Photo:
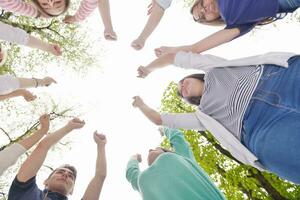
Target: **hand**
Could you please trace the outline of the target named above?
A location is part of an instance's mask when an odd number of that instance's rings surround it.
[[[154,52],[155,50],[155,54],[158,58],[159,57],[162,55],[170,53],[177,53],[178,49],[176,47],[172,47],[162,46],[160,47],[155,49]]]
[[[42,115],[39,119],[39,120],[41,127],[40,129],[45,131],[45,134],[48,132],[50,124],[50,116],[49,114],[46,114]]]
[[[105,29],[104,34],[104,36],[106,40],[115,41],[117,40],[117,36],[115,32],[113,30]]]
[[[151,72],[147,67],[141,66],[137,69],[138,73],[138,76],[137,77],[141,78],[145,78],[147,76],[149,76],[147,75],[151,73]]]
[[[82,128],[85,124],[85,123],[84,121],[79,119],[80,118],[75,118],[71,120],[70,120],[67,125],[67,127],[71,128],[72,130],[77,129],[78,129]]]
[[[133,107],[138,107],[138,108],[144,105],[145,105],[142,99],[143,98],[141,98],[138,96],[134,96],[133,99],[134,99],[133,104],[132,102]]]
[[[46,78],[41,79],[39,84],[41,84],[41,86],[46,86],[47,87],[51,85],[53,83],[57,83],[53,78],[49,77],[44,77]]]
[[[142,158],[140,154],[136,154],[131,157],[131,159],[137,160],[140,164],[142,162]]]
[[[135,40],[131,43],[131,46],[136,50],[141,50],[144,46],[145,42],[146,41],[139,38]]]
[[[152,13],[153,7],[157,5],[156,0],[152,0],[152,1],[148,6],[148,10],[147,15],[150,15]]]
[[[21,90],[21,94],[26,101],[29,102],[34,100],[38,97],[37,96],[32,94],[30,91],[23,89]]]
[[[56,56],[61,56],[62,54],[62,52],[60,46],[56,44],[49,44],[48,50],[47,51],[52,54]]]
[[[63,20],[64,23],[69,24],[73,24],[77,22],[75,16],[68,15],[67,14]]]
[[[106,136],[103,134],[101,134],[96,131],[95,130],[93,137],[95,142],[98,146],[99,147],[104,147],[106,145],[107,141]]]

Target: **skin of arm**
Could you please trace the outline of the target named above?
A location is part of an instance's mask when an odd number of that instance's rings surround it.
[[[38,87],[41,86],[48,86],[52,84],[53,83],[57,83],[53,78],[49,77],[46,77],[42,79],[24,78],[18,78],[20,86],[20,88],[32,88],[38,86]]]
[[[22,89],[17,89],[19,90],[16,90],[8,94],[2,95],[0,95],[0,101],[3,100],[15,97],[22,96],[23,96],[26,101],[32,101],[37,98],[36,97],[35,95],[34,95],[30,92],[26,90]]]
[[[137,39],[133,41],[131,45],[134,49],[139,50],[143,48],[145,42],[152,33],[156,28],[158,25],[164,14],[164,9],[159,6],[154,0],[150,6],[152,6],[151,7],[148,12],[148,15],[150,12],[150,15],[146,24],[143,30],[140,34]],[[151,12],[150,10],[151,8]]]
[[[109,0],[98,0],[98,6],[101,17],[105,28],[104,33],[105,38],[111,40],[116,40],[117,38],[115,32],[114,34],[111,18],[110,11],[110,7]]]
[[[157,49],[155,49],[155,55],[160,56],[167,53],[176,53],[180,51],[183,51],[197,53],[201,53],[205,51],[221,45],[230,41],[239,36],[240,32],[238,28],[235,28],[231,29],[224,29],[217,32],[213,34],[194,44],[185,46],[173,47],[164,47],[164,46]]]
[[[139,108],[144,115],[152,122],[157,125],[162,125],[162,121],[160,113],[155,110],[151,108],[143,102],[143,101],[139,96],[135,96],[134,98],[133,96],[134,102],[131,104],[135,107]]]
[[[165,54],[159,57],[146,66],[147,67],[140,66],[137,71],[138,71],[138,77],[141,78],[145,78],[147,75],[156,70],[159,69],[163,68],[173,63],[175,58],[175,54],[171,53],[167,53],[169,54]]]
[[[45,51],[57,56],[63,55],[62,54],[61,50],[59,46],[55,44],[49,44],[39,39],[32,36],[29,36],[27,46]]]
[[[106,140],[106,136],[102,134],[98,134],[97,132],[94,132],[94,140],[97,145],[97,158],[96,163],[95,174],[88,185],[86,190],[82,199],[85,200],[98,200],[105,180],[107,172],[105,150]]]
[[[84,126],[85,122],[80,120],[76,118],[72,120],[66,125],[60,129],[51,134],[47,136],[40,142],[32,153],[25,161],[22,165],[17,175],[17,179],[21,182],[25,182],[27,181],[31,178],[35,176],[41,167],[45,159],[50,148],[66,135],[72,131],[72,130],[81,128]]]

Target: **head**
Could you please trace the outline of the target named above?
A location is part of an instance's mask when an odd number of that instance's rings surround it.
[[[194,21],[201,23],[213,25],[217,25],[224,24],[223,20],[221,19],[218,5],[217,0],[196,0],[192,7],[190,11],[193,16]]]
[[[156,147],[155,149],[151,149],[149,150],[148,159],[148,166],[152,165],[157,158],[158,157],[162,154],[168,152],[173,152],[169,150],[162,147]]]
[[[70,4],[70,0],[32,0],[32,1],[42,15],[46,17],[53,17],[58,16],[64,13],[68,8]]]
[[[178,86],[178,95],[188,102],[189,103],[195,105],[199,105],[200,103],[204,87],[204,78],[205,74],[193,74],[183,78],[183,79],[179,81]]]
[[[4,65],[6,61],[7,56],[7,52],[0,46],[0,67]]]
[[[67,196],[73,193],[73,191],[77,174],[76,168],[70,165],[66,164],[55,169],[44,182],[44,184],[46,188],[47,189],[54,192],[57,192],[63,195]]]

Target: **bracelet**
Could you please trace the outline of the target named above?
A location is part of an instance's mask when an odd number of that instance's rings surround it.
[[[35,86],[37,89],[38,85],[39,87],[38,80],[37,78],[33,78],[31,79],[35,80]]]

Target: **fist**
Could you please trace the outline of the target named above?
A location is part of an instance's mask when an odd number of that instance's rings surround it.
[[[30,91],[26,90],[22,90],[22,95],[24,99],[28,102],[35,100],[37,97],[37,96],[32,94]]]
[[[53,83],[57,83],[53,78],[49,77],[44,77],[46,78],[41,79],[41,85],[43,86],[47,86],[47,87],[51,85]]]
[[[176,47],[172,47],[162,46],[160,47],[155,49],[154,52],[155,50],[155,54],[158,58],[159,57],[162,55],[170,53],[177,53],[177,51],[178,51]]]
[[[142,158],[140,154],[136,154],[131,157],[131,159],[137,160],[140,164],[142,162]]]
[[[50,53],[56,56],[61,56],[62,54],[62,52],[60,46],[56,44],[49,44],[49,53]]]
[[[85,123],[84,121],[79,119],[80,118],[75,118],[71,120],[70,120],[67,125],[67,126],[73,130],[74,129],[78,129],[82,128],[85,124]]]
[[[151,74],[151,72],[147,67],[141,66],[137,69],[138,75],[137,77],[141,78],[145,78],[150,72]]]
[[[107,144],[106,136],[103,134],[101,134],[96,131],[95,131],[93,136],[95,143],[99,146],[105,146],[106,142]]]
[[[50,121],[50,116],[49,114],[45,114],[41,116],[40,115],[39,121],[41,125],[41,129],[46,131],[46,133],[49,129]]]
[[[134,100],[132,104],[134,108],[135,107],[139,107],[138,108],[144,105],[144,103],[142,99],[143,98],[138,97],[140,96],[136,96],[132,98],[134,99],[132,100]]]

